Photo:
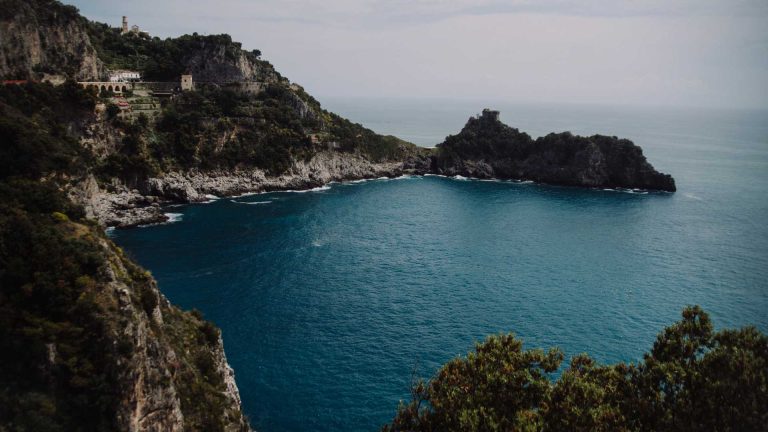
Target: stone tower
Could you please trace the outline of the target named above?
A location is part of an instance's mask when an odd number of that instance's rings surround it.
[[[129,31],[128,24],[127,16],[122,16],[122,33],[126,33]]]
[[[181,90],[184,91],[193,90],[194,86],[192,76],[191,74],[184,74],[186,75],[181,75]]]

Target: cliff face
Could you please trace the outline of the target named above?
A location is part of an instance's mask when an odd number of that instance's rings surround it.
[[[459,134],[449,137],[437,147],[433,170],[440,174],[487,178],[506,178],[528,180],[558,185],[619,188],[636,188],[666,191],[676,191],[674,179],[670,175],[659,173],[647,161],[643,154],[642,149],[628,140],[598,135],[587,137],[574,136],[568,132],[548,135],[534,140],[529,136],[498,121],[498,112],[485,110],[481,116],[471,118]]]
[[[219,331],[198,315],[182,311],[171,305],[159,291],[150,275],[126,259],[120,250],[104,238],[97,240],[109,265],[104,269],[99,298],[110,319],[106,321],[114,327],[110,329],[114,345],[125,347],[115,367],[118,372],[119,405],[116,414],[116,421],[119,430],[133,431],[154,430],[172,431],[205,430],[244,431],[250,430],[240,410],[240,400],[233,373],[227,363]]]
[[[54,183],[15,179],[0,181],[0,365],[0,429],[41,431],[95,430],[148,431],[245,431],[250,430],[240,410],[240,400],[232,371],[227,364],[219,330],[196,313],[183,312],[171,305],[159,291],[151,275],[130,261],[119,248],[106,238],[99,226],[83,218],[82,210],[67,201]]]
[[[89,39],[84,26],[75,8],[55,2],[42,3],[19,0],[3,0],[0,4],[0,79],[25,79],[40,80],[54,74],[53,80],[69,77],[78,80],[86,80],[103,76],[103,65]]]
[[[270,64],[259,59],[255,53],[243,50],[239,43],[232,42],[229,36],[222,35],[205,39],[195,40],[185,51],[182,55],[181,62],[188,73],[192,74],[195,81],[220,83],[241,82],[277,83],[283,79]]]

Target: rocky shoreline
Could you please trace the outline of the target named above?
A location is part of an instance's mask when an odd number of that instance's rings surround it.
[[[424,174],[428,172],[428,159],[399,162],[373,163],[360,156],[336,152],[320,152],[308,161],[295,161],[292,167],[285,174],[278,176],[269,176],[263,170],[257,169],[229,171],[207,171],[171,172],[161,177],[148,178],[137,188],[131,189],[122,184],[99,185],[94,177],[90,176],[75,185],[69,192],[70,197],[85,208],[87,216],[96,220],[105,227],[126,228],[167,222],[169,218],[165,215],[168,205],[206,202],[218,198],[239,196],[244,194],[291,190],[305,190],[323,186],[329,183],[386,177],[392,178],[407,174]]]
[[[357,155],[334,152],[321,152],[308,161],[297,161],[285,175],[271,176],[259,169],[228,171],[207,171],[171,172],[161,177],[148,178],[138,189],[131,189],[121,184],[112,184],[101,187],[92,175],[69,190],[71,198],[85,207],[87,216],[96,220],[103,226],[121,229],[169,222],[168,205],[203,203],[222,198],[230,198],[244,195],[280,191],[301,191],[321,187],[333,182],[340,182],[382,178],[394,178],[406,175],[431,175],[485,180],[494,179],[503,180],[530,181],[542,184],[559,185],[527,178],[517,178],[492,175],[493,171],[442,169],[435,166],[435,156],[416,157],[403,162],[373,163]],[[584,187],[603,189],[605,185],[580,185]],[[647,189],[626,188],[635,192]],[[475,166],[468,162],[464,168]],[[619,186],[613,189],[619,190],[626,189]]]

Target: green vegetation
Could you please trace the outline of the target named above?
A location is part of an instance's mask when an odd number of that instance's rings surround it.
[[[93,93],[83,90],[73,82],[68,82],[63,85],[55,87],[49,84],[28,84],[21,86],[12,85],[0,87],[0,156],[0,179],[15,176],[37,178],[54,173],[74,173],[83,170],[91,159],[88,151],[82,148],[76,138],[68,131],[78,122],[92,113],[96,99]]]
[[[390,136],[381,136],[368,129],[321,109],[319,103],[301,91],[295,92],[283,84],[270,84],[255,96],[216,86],[199,86],[197,91],[184,92],[165,105],[157,122],[116,123],[125,133],[122,146],[104,162],[99,171],[104,176],[117,176],[130,184],[148,176],[170,170],[260,168],[273,175],[278,175],[286,171],[294,160],[307,159],[319,151],[327,149],[359,154],[374,161],[397,160],[414,151],[416,146]]]
[[[136,310],[149,318],[159,306],[164,318],[161,326],[151,319],[149,342],[171,347],[176,354],[176,361],[168,366],[175,373],[171,376],[149,375],[144,379],[172,379],[178,392],[186,427],[190,430],[223,431],[228,419],[239,419],[241,415],[222,394],[226,387],[214,361],[220,333],[217,328],[196,314],[182,312],[160,300],[150,274],[131,262],[104,235],[100,228],[85,219],[82,209],[73,205],[54,183],[15,178],[0,182],[0,430],[47,432],[62,431],[113,431],[119,429],[116,415],[127,388],[126,376],[130,376],[138,350],[131,337],[122,330],[134,318],[122,311],[110,274],[114,274],[127,287]],[[167,361],[164,357],[155,359],[160,365]]]
[[[127,69],[141,71],[146,81],[178,81],[180,75],[187,71],[185,57],[205,47],[215,46],[224,50],[225,57],[230,60],[236,60],[241,51],[252,61],[272,70],[271,64],[259,59],[260,54],[258,50],[250,52],[242,51],[240,43],[232,41],[231,37],[227,34],[203,36],[196,33],[175,38],[162,39],[141,34],[136,35],[132,33],[122,35],[121,30],[102,23],[93,22],[82,18],[90,39],[100,59],[111,69]]]
[[[534,142],[528,134],[519,132],[519,130],[508,126],[498,121],[498,112],[491,111],[486,109],[480,116],[470,118],[465,126],[459,134],[448,136],[443,143],[438,146],[439,156],[449,160],[457,160],[466,159],[481,160],[525,159],[534,149]]]
[[[0,183],[0,320],[0,425],[9,425],[11,430],[45,431],[92,430],[115,430],[114,413],[118,402],[115,390],[118,386],[116,368],[117,353],[113,350],[102,305],[98,302],[98,281],[102,280],[100,270],[105,264],[104,256],[97,244],[98,234],[86,226],[70,223],[67,219],[82,221],[82,211],[72,206],[53,185],[21,180]]]
[[[520,340],[511,335],[491,336],[465,358],[457,358],[446,364],[430,382],[419,381],[412,387],[412,401],[400,407],[392,423],[384,427],[384,431],[564,431],[676,431],[687,430],[736,431],[763,431],[768,420],[768,337],[753,327],[715,332],[708,315],[697,306],[684,309],[682,320],[659,333],[653,348],[639,364],[600,365],[585,354],[576,356],[558,379],[553,379],[564,356],[559,350],[524,350]]]

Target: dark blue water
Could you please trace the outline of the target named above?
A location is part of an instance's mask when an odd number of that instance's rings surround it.
[[[448,359],[464,353],[490,333],[515,332],[531,347],[561,346],[569,355],[586,351],[602,362],[635,361],[650,348],[657,332],[677,319],[684,305],[699,304],[710,312],[719,328],[752,324],[768,331],[768,115],[764,112],[665,110],[595,107],[508,107],[502,107],[502,119],[536,135],[552,130],[614,134],[635,139],[655,166],[676,176],[679,190],[676,194],[636,194],[499,182],[464,181],[433,177],[336,184],[326,190],[303,193],[274,193],[173,209],[183,215],[182,222],[114,233],[116,240],[155,275],[163,292],[178,306],[198,309],[222,328],[227,354],[236,374],[245,409],[255,427],[264,431],[334,430],[341,431],[375,430],[394,415],[399,399],[406,399],[412,372],[428,377]],[[396,134],[398,122],[404,126],[400,135],[428,146],[440,134],[455,133],[470,113],[461,103],[430,108],[430,104],[387,102],[369,105],[354,101],[329,107],[381,131]]]

